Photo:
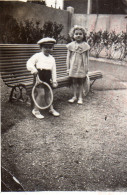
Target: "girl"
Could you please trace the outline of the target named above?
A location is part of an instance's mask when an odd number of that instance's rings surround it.
[[[67,102],[74,103],[77,99],[77,89],[79,88],[78,104],[82,104],[83,102],[82,95],[83,97],[83,89],[84,83],[86,80],[86,76],[88,72],[88,62],[89,52],[90,46],[86,43],[86,39],[85,34],[86,36],[85,30],[81,27],[76,25],[76,26],[73,27],[70,33],[70,37],[74,40],[71,43],[67,44],[68,53],[67,54],[67,73],[69,73],[70,81],[71,85],[72,83],[73,91],[73,97]]]
[[[39,79],[46,82],[51,85],[51,78],[52,80],[52,85],[53,87],[57,87],[56,74],[56,65],[54,57],[50,55],[51,50],[52,50],[54,45],[56,41],[55,39],[46,37],[48,38],[46,38],[41,39],[36,43],[40,45],[41,52],[39,53],[34,54],[27,62],[27,69],[33,74],[37,74],[39,75]],[[40,112],[37,106],[35,105],[34,104],[34,109],[32,110],[32,114],[37,118],[41,119],[45,117],[40,113]],[[50,107],[50,113],[55,116],[59,116],[59,113],[55,110],[54,109],[52,104]],[[38,91],[38,95],[36,101],[39,103],[41,100],[42,96],[41,91]]]

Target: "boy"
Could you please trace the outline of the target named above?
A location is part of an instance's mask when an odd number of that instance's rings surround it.
[[[57,87],[58,85],[56,79],[56,65],[54,57],[50,55],[51,50],[52,50],[54,45],[56,42],[56,40],[52,38],[47,37],[38,41],[37,44],[39,44],[41,52],[35,54],[27,61],[27,65],[26,65],[28,70],[31,71],[31,74],[37,74],[39,75],[39,79],[46,82],[50,85],[51,85],[51,79],[52,81],[52,85],[53,87]],[[36,118],[43,119],[44,117],[40,112],[37,106],[35,104],[34,106],[34,110],[33,108],[32,113]],[[59,116],[59,113],[53,108],[53,104],[52,106],[51,104],[49,112],[54,116]],[[41,93],[39,93],[38,96],[37,101],[41,101]]]

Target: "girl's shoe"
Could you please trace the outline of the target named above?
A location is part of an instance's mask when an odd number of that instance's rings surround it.
[[[79,98],[77,103],[79,104],[83,104],[83,99],[81,98]]]
[[[45,117],[42,115],[41,114],[39,111],[33,109],[32,112],[32,113],[35,117],[39,119],[43,119]]]
[[[51,109],[50,111],[49,109],[49,113],[50,113],[54,116],[59,116],[60,115],[55,109]]]
[[[75,97],[73,97],[69,100],[68,101],[69,103],[73,103],[78,99]]]

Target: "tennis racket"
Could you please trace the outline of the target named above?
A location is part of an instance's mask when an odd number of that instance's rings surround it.
[[[87,96],[88,92],[89,94],[90,88],[90,79],[88,75],[87,73],[86,78],[84,85],[83,92],[84,96]]]
[[[33,88],[32,89],[32,98],[35,104],[38,108],[43,110],[49,108],[51,105],[53,101],[53,93],[51,88],[49,84],[45,82],[40,80],[38,74],[37,74],[35,78],[35,84]]]

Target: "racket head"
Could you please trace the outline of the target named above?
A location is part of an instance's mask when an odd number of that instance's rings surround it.
[[[34,102],[34,103],[39,109],[43,110],[49,108],[53,102],[53,93],[51,88],[49,84],[45,82],[41,81],[41,82],[35,84],[32,90],[32,98]]]

